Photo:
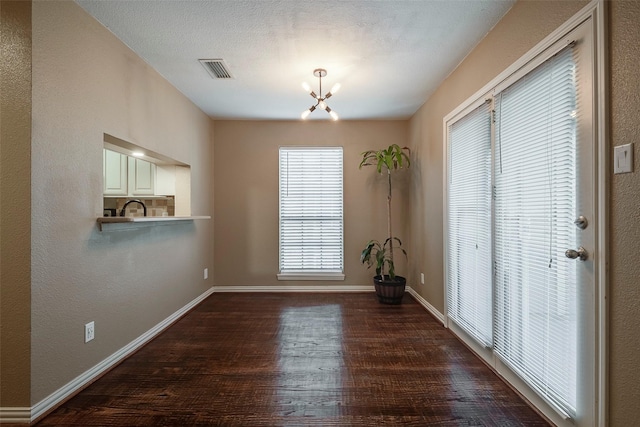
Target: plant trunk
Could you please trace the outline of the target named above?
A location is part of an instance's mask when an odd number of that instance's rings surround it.
[[[392,193],[391,180],[391,172],[392,171],[388,170],[388,195],[387,199],[388,217],[388,233],[390,241],[389,240],[390,248],[390,257],[392,264],[394,260],[393,253],[393,238],[392,231],[391,208]]]

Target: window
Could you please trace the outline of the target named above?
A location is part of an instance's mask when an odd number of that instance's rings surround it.
[[[480,106],[475,108],[468,114],[448,127],[449,151],[448,180],[448,200],[449,212],[448,219],[449,241],[447,257],[448,287],[447,297],[448,315],[485,346],[490,346],[492,342],[492,316],[491,305],[492,297],[491,246],[491,102],[483,102]]]
[[[279,233],[280,239],[279,280],[343,280],[343,151],[341,147],[282,147],[279,151],[279,186],[280,210]]]

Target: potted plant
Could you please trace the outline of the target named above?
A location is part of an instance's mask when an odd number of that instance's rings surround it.
[[[387,237],[382,244],[379,240],[370,240],[366,245],[361,254],[361,262],[368,265],[367,269],[375,264],[376,274],[374,281],[375,289],[379,302],[389,304],[400,304],[405,291],[406,279],[395,274],[394,250],[400,250],[406,256],[406,252],[402,247],[402,241],[393,235],[392,230],[391,210],[392,192],[392,171],[410,166],[409,154],[409,147],[400,148],[397,144],[392,144],[388,148],[363,152],[359,168],[366,166],[376,166],[377,172],[381,174],[386,173],[388,182],[387,205]]]

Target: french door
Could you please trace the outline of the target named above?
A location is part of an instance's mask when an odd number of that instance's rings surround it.
[[[447,147],[446,301],[448,325],[465,339],[502,375],[558,425],[593,425],[596,388],[596,312],[594,262],[597,258],[594,110],[593,38],[589,23],[584,22],[499,84],[489,93],[446,121]]]

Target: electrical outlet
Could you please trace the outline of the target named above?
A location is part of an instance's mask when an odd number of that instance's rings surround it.
[[[86,343],[94,339],[95,332],[95,328],[94,321],[85,324],[85,343]]]
[[[425,282],[425,278],[424,273],[420,273],[420,278],[421,284],[424,284]]]
[[[205,280],[208,279],[208,268],[205,268],[204,271],[204,278]]]

